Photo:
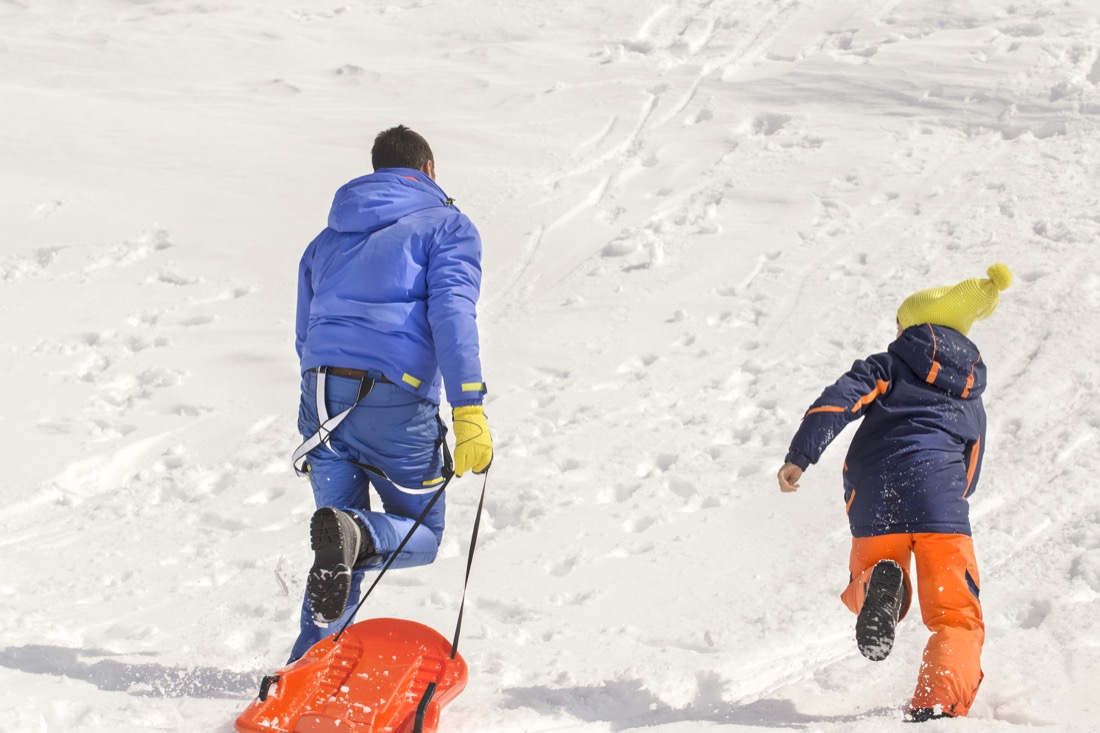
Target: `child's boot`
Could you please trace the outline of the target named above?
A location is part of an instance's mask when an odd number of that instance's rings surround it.
[[[352,570],[357,561],[372,553],[370,536],[351,514],[331,507],[323,507],[316,511],[311,520],[311,545],[315,555],[315,560],[307,578],[307,594],[315,620],[319,623],[331,623],[343,614],[350,593]]]
[[[896,625],[905,600],[905,588],[902,569],[899,564],[891,560],[882,560],[875,564],[868,581],[864,601],[857,618],[856,627],[856,637],[859,650],[867,658],[873,661],[881,661],[890,654],[894,642]]]
[[[913,708],[908,711],[904,718],[904,722],[924,722],[935,719],[956,717],[950,713],[945,711],[938,707],[930,708]]]

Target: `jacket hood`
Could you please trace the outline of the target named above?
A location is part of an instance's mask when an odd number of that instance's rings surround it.
[[[328,227],[340,233],[369,233],[389,225],[408,215],[431,208],[452,206],[452,202],[433,180],[420,171],[400,168],[384,168],[344,184],[335,194],[328,220]]]
[[[975,399],[981,395],[986,385],[986,368],[976,345],[960,332],[946,327],[927,324],[914,325],[905,330],[899,338],[889,345],[888,351],[908,366],[920,379],[954,396],[964,399]]]

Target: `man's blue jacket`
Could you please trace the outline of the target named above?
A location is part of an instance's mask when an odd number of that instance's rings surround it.
[[[476,311],[481,279],[481,240],[475,227],[432,179],[416,169],[382,169],[344,184],[336,193],[326,228],[309,244],[300,262],[295,343],[303,371],[322,365],[382,372],[391,381],[431,402],[439,404],[441,377],[451,406],[480,404],[485,389],[481,371]]]
[[[807,412],[791,444],[786,460],[804,469],[817,462],[824,450],[849,422],[863,418],[844,462],[844,492],[852,534],[856,537],[918,532],[970,534],[968,498],[977,486],[984,449],[986,418],[981,396],[986,384],[986,370],[976,346],[960,332],[944,327],[925,324],[909,327],[886,351],[855,362],[851,370],[824,391]]]

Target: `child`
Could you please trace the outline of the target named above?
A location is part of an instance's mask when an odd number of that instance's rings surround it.
[[[911,556],[915,556],[917,588],[923,622],[933,633],[926,645],[916,687],[905,718],[914,721],[967,715],[983,676],[979,662],[985,632],[979,597],[980,580],[968,520],[968,499],[977,486],[983,454],[986,422],[981,396],[986,384],[985,367],[976,346],[966,336],[974,321],[989,317],[999,304],[999,292],[1010,285],[1012,277],[1008,267],[997,263],[988,269],[988,279],[971,279],[954,286],[921,291],[904,300],[897,313],[898,335],[886,351],[859,361],[811,405],[794,437],[778,477],[781,492],[796,491],[800,477],[848,423],[863,417],[844,463],[844,497],[853,538],[850,560],[850,583],[840,598],[857,615],[856,638],[861,654],[874,661],[885,659],[892,649],[896,623],[907,614],[913,592],[910,570]]]

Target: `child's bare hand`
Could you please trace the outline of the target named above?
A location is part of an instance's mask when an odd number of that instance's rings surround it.
[[[799,487],[799,480],[803,472],[797,465],[790,463],[785,463],[779,470],[777,475],[780,489],[783,493],[795,492]]]

